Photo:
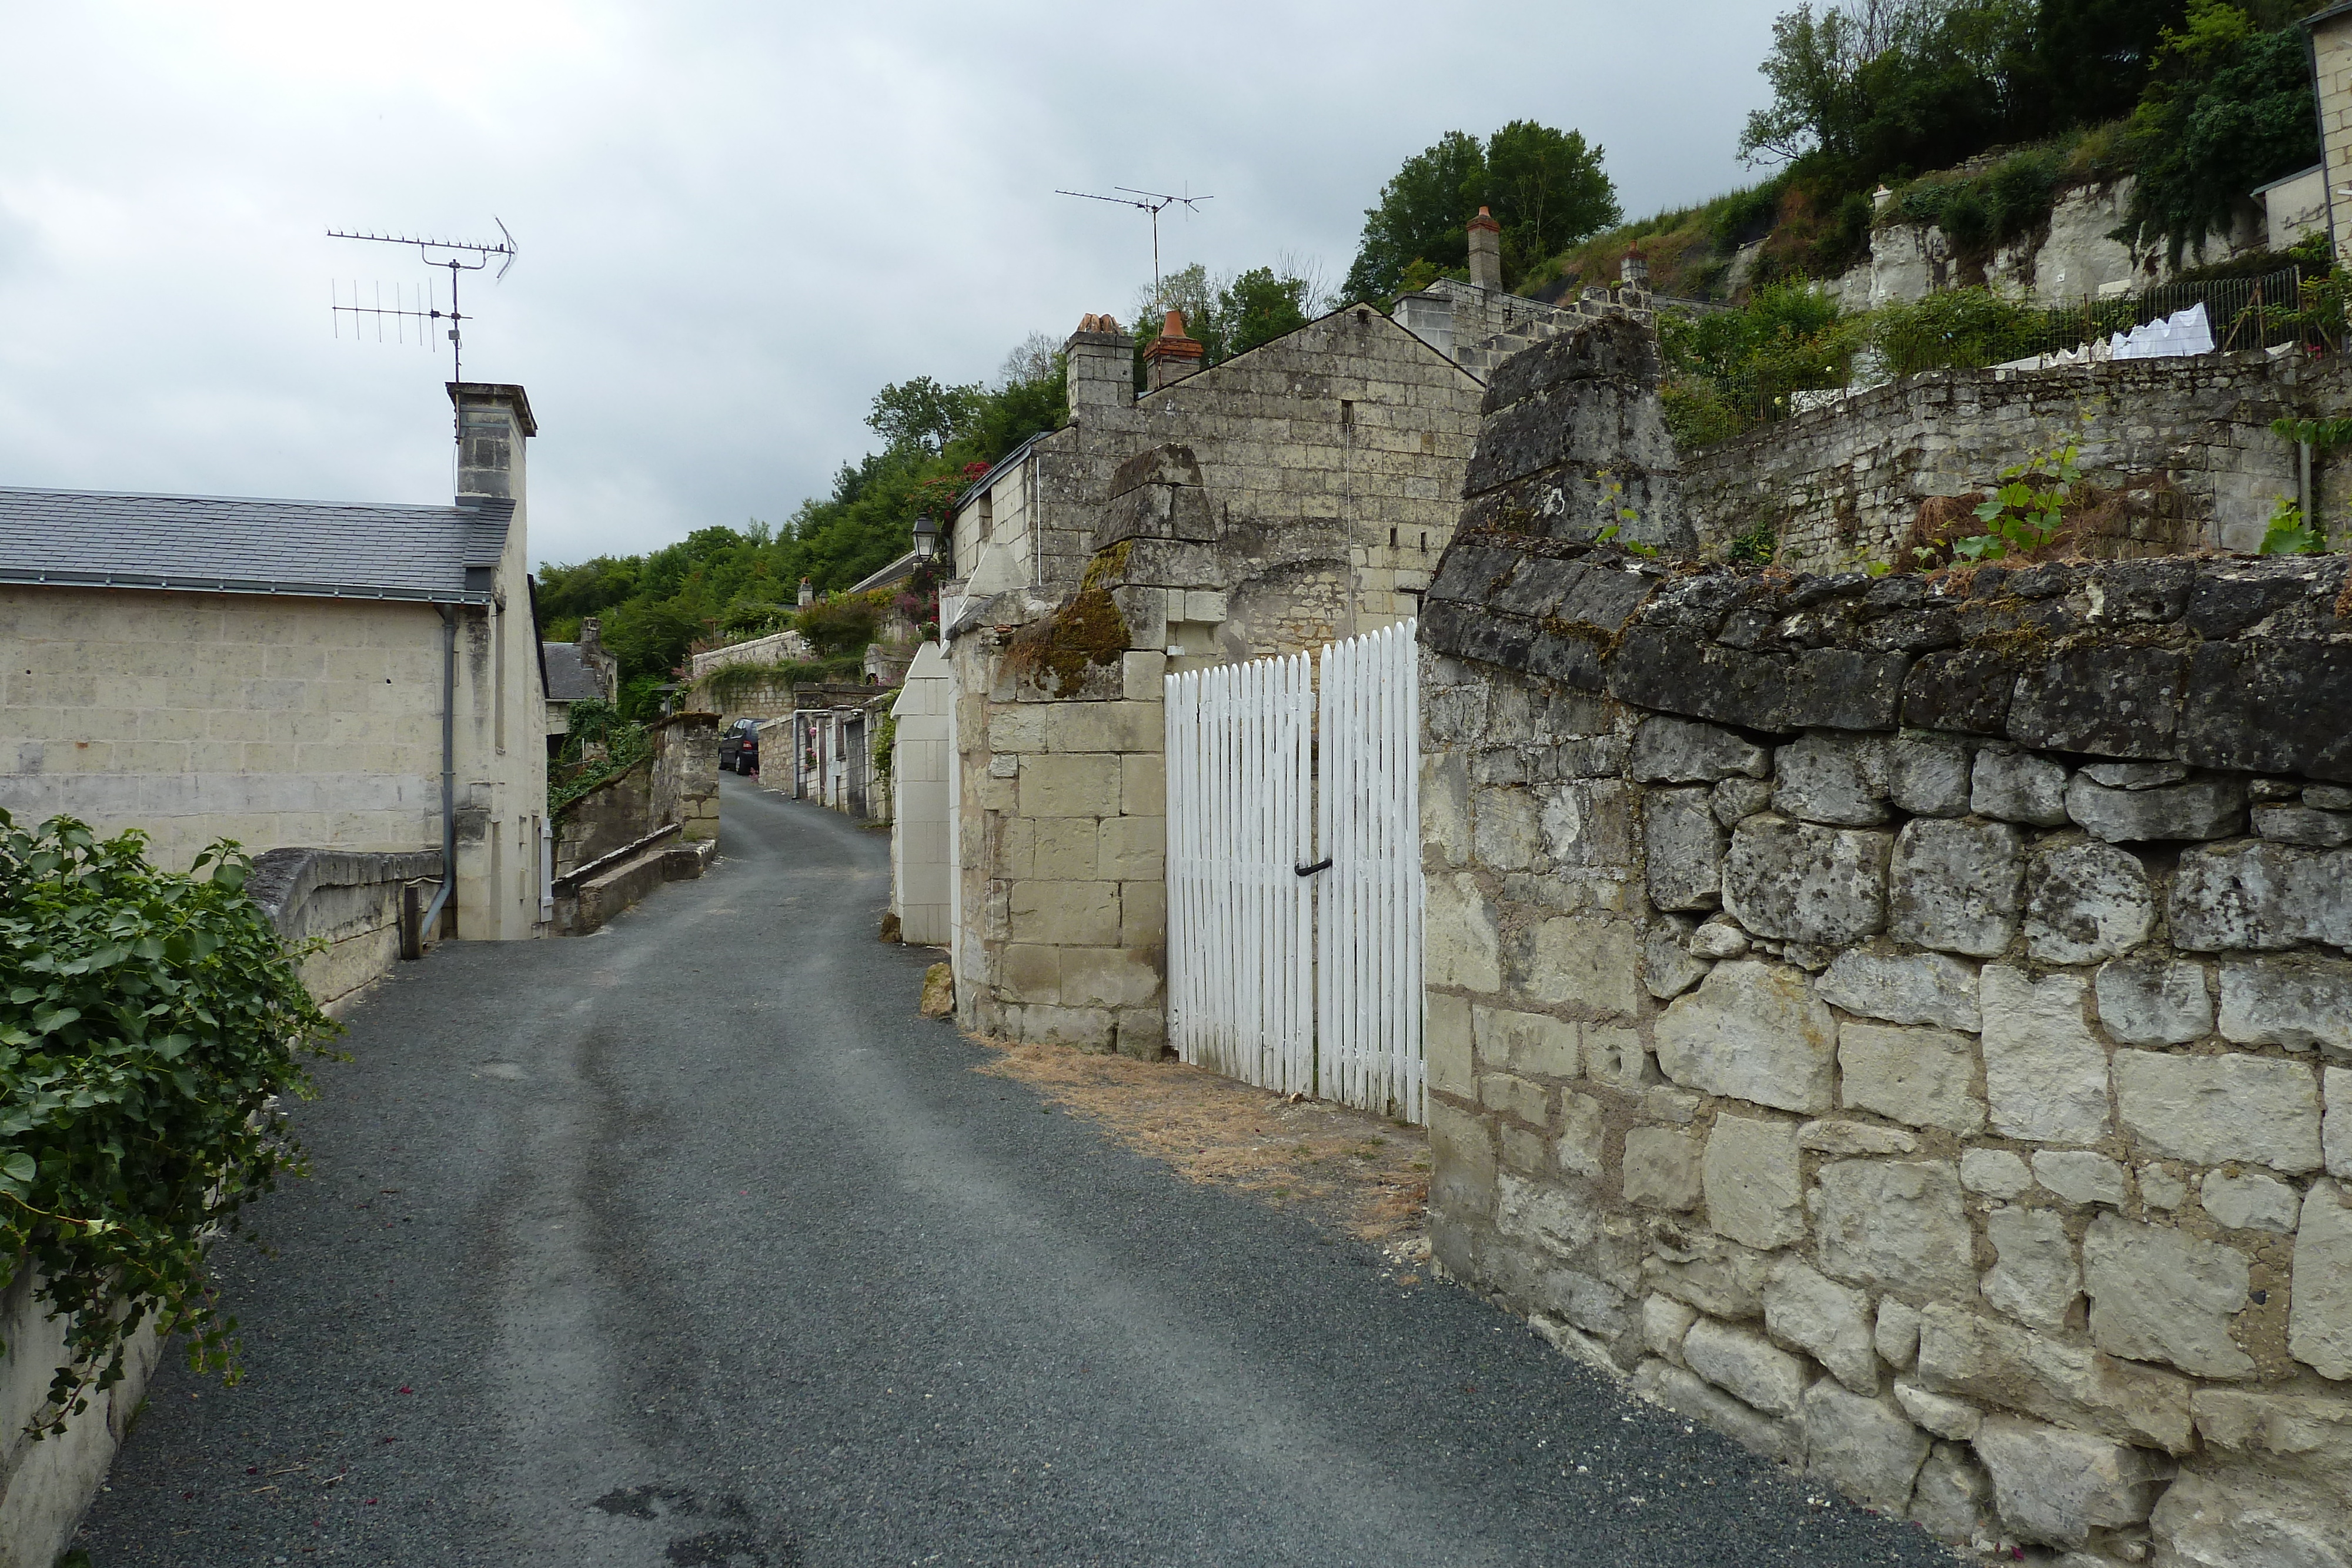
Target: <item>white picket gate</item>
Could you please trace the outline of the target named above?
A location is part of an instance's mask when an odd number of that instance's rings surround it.
[[[1417,787],[1417,662],[1412,621],[1322,649],[1315,673],[1304,653],[1167,677],[1170,1036],[1181,1058],[1276,1092],[1309,1093],[1416,1122],[1424,1120],[1422,1027],[1422,888]]]

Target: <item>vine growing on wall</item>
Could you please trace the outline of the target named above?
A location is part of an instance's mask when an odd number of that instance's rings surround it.
[[[191,1366],[236,1380],[236,1321],[220,1312],[205,1260],[214,1237],[240,1228],[242,1209],[303,1163],[278,1105],[280,1095],[310,1092],[301,1059],[323,1054],[339,1028],[317,1009],[265,911],[243,892],[252,863],[232,842],[215,843],[184,874],[148,863],[140,832],[100,841],[84,824],[61,817],[26,830],[0,810],[0,1287],[33,1270],[37,1301],[65,1323],[66,1357],[28,1430],[51,1435],[123,1375],[128,1344],[142,1329],[183,1335]]]

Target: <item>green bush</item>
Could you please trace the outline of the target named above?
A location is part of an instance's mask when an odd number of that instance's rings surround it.
[[[1873,313],[1868,334],[1892,375],[1902,376],[1938,368],[1979,368],[2036,352],[2046,327],[2046,313],[1981,287],[1941,291],[1909,303],[1884,307]]]
[[[321,1054],[336,1029],[309,996],[266,913],[243,891],[252,864],[231,842],[213,845],[187,873],[164,873],[147,862],[139,832],[100,842],[85,825],[62,817],[26,831],[0,810],[0,1279],[33,1268],[42,1305],[65,1322],[68,1356],[29,1429],[54,1433],[123,1375],[126,1343],[142,1328],[184,1335],[190,1365],[236,1380],[238,1325],[217,1310],[205,1254],[215,1232],[239,1229],[243,1208],[302,1164],[277,1097],[310,1092],[300,1059]]]

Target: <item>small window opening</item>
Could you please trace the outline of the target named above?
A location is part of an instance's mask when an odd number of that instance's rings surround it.
[[[1389,531],[1389,546],[1392,549],[1397,549],[1399,538],[1399,531],[1397,527],[1391,526]]]
[[[1340,423],[1343,427],[1352,426],[1354,404],[1352,401],[1343,400],[1339,402]]]

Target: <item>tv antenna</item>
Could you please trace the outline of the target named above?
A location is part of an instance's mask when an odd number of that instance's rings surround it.
[[[425,343],[432,323],[446,320],[446,335],[452,351],[452,382],[462,382],[462,321],[471,319],[459,310],[459,282],[462,272],[485,270],[494,257],[503,258],[496,277],[501,281],[519,257],[519,244],[502,221],[493,216],[503,236],[500,243],[454,242],[432,237],[328,230],[328,237],[415,246],[426,265],[449,270],[452,299],[446,312],[429,297],[416,309],[404,307],[397,285],[394,307],[383,307],[379,286],[374,306],[361,306],[355,281],[352,304],[342,304],[338,294],[331,299],[338,337],[343,317],[350,316],[358,329],[373,317],[380,342],[384,321],[390,319],[403,342],[410,321],[416,321],[420,343]]]
[[[1160,287],[1160,255],[1156,219],[1170,205],[1182,205],[1190,213],[1197,213],[1196,203],[1214,198],[1210,196],[1176,195],[1140,191],[1126,187],[1113,187],[1125,194],[1107,195],[1057,189],[1055,193],[1127,205],[1146,211],[1151,218],[1154,277],[1153,298],[1159,298]]]

